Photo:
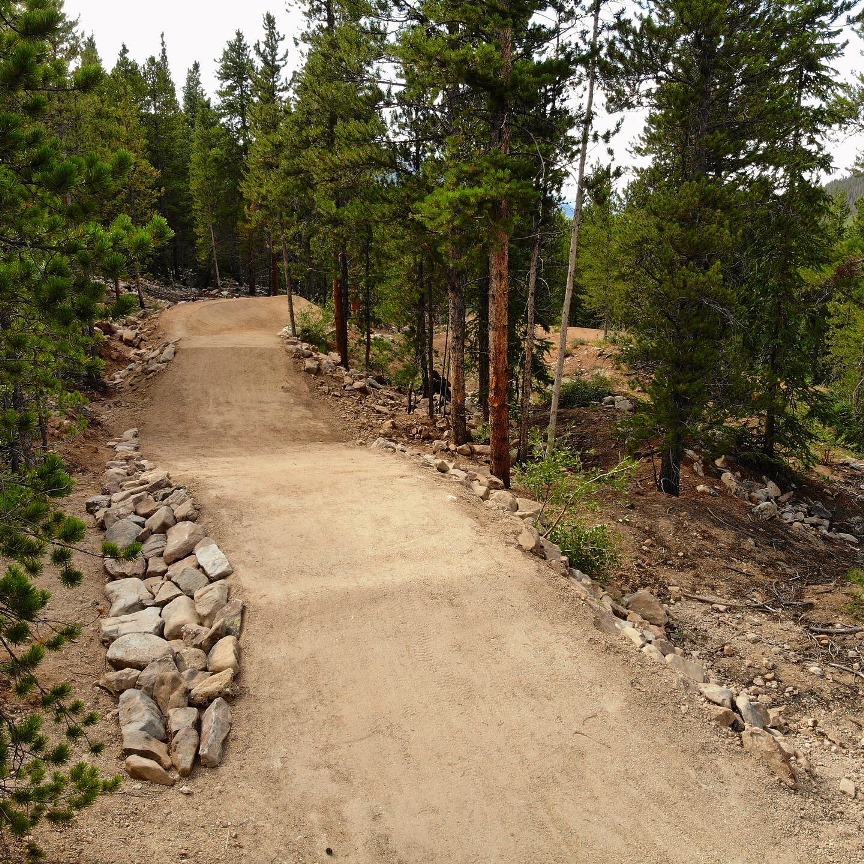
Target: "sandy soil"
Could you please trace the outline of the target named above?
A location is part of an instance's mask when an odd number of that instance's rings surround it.
[[[48,839],[56,860],[91,864],[169,862],[322,862],[331,858],[361,864],[442,864],[645,861],[654,864],[736,864],[855,860],[839,826],[822,818],[816,801],[781,790],[769,773],[707,725],[691,694],[675,690],[675,678],[599,635],[564,580],[520,553],[490,512],[404,457],[381,454],[343,444],[337,422],[309,390],[308,379],[290,365],[276,335],[286,317],[283,297],[179,305],[164,316],[165,331],[181,338],[177,359],[150,390],[139,411],[142,451],[191,487],[203,505],[202,517],[235,565],[234,587],[247,603],[242,686],[226,760],[217,771],[198,770],[191,779],[192,795],[126,783],[125,794],[101,801],[72,828]]]

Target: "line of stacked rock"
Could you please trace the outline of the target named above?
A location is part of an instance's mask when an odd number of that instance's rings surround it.
[[[102,494],[89,499],[85,507],[105,534],[105,540],[123,548],[137,542],[143,546],[133,561],[105,558],[107,614],[99,623],[101,641],[106,647],[108,669],[100,680],[100,686],[119,698],[118,713],[126,771],[133,777],[168,786],[190,775],[197,759],[205,767],[219,766],[231,725],[231,703],[240,671],[240,639],[244,608],[224,580],[234,572],[229,560],[198,522],[199,510],[188,490],[171,482],[170,474],[140,455],[138,430],[130,429],[117,441],[108,443],[115,450],[102,477]]]
[[[143,310],[133,316],[129,316],[120,324],[110,321],[99,321],[95,328],[106,340],[99,351],[103,358],[125,364],[107,378],[107,384],[116,389],[134,385],[143,379],[150,378],[163,370],[175,357],[179,339],[157,340],[158,315],[162,312],[161,308]]]

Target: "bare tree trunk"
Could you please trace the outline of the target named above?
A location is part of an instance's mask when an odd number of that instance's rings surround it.
[[[478,397],[484,421],[488,423],[489,417],[489,285],[488,273],[481,283],[480,297],[478,315]]]
[[[283,238],[282,245],[282,255],[284,272],[289,309],[291,335],[296,337],[297,333],[291,280],[289,269],[289,265],[286,241]]]
[[[271,237],[270,248],[271,267],[270,270],[270,296],[276,296],[279,292],[279,275],[278,256],[273,246]]]
[[[427,367],[429,371],[428,414],[430,418],[435,416],[434,389],[434,315],[432,289],[431,280],[428,280],[427,285],[426,305],[428,322],[426,331],[427,341],[426,349],[427,353]]]
[[[533,373],[533,359],[535,339],[535,324],[536,290],[541,241],[540,224],[534,239],[529,271],[528,288],[526,332],[524,346],[524,363],[521,393],[520,428],[518,455],[519,460],[523,461],[527,458]]]
[[[256,282],[256,272],[255,263],[254,244],[251,236],[248,241],[247,250],[248,287],[248,296],[255,296],[257,291]]]
[[[489,410],[491,457],[491,473],[500,479],[507,489],[510,484],[510,431],[508,396],[509,384],[508,363],[509,269],[509,252],[510,236],[505,226],[510,216],[509,200],[503,198],[496,203],[490,255],[489,316],[489,343],[490,365]],[[510,137],[509,99],[506,95],[498,98],[493,118],[493,144],[499,154],[506,157],[509,153]],[[512,74],[513,31],[511,27],[504,27],[498,35],[502,61],[501,77],[503,90],[508,91]]]
[[[343,246],[339,252],[338,258],[339,270],[339,277],[333,281],[333,291],[334,313],[336,333],[337,352],[340,356],[340,363],[347,371],[349,367],[348,337],[347,328],[347,318],[344,299],[348,276],[347,254]]]
[[[447,279],[451,341],[450,354],[452,371],[450,376],[452,392],[451,412],[453,443],[457,446],[468,442],[465,399],[466,401],[464,360],[465,352],[465,309],[462,273],[454,268],[448,268]],[[446,394],[446,383],[443,387]]]
[[[212,223],[209,226],[211,241],[211,247],[215,270],[217,289],[221,291],[221,278],[219,268],[218,258],[214,231]]]
[[[365,354],[364,361],[366,374],[368,375],[370,367],[371,355],[371,330],[372,310],[371,267],[370,260],[372,232],[371,226],[368,226],[365,248],[364,291],[364,319],[365,341]]]
[[[593,121],[593,102],[597,68],[596,53],[598,40],[600,11],[602,0],[594,0],[591,48],[586,105],[582,128],[581,147],[577,181],[577,192],[572,223],[571,240],[559,339],[558,352],[547,436],[547,453],[554,447],[555,441],[560,395],[567,341],[567,335],[574,282],[584,195],[584,177],[590,133]]]
[[[135,271],[135,286],[138,298],[140,308],[145,310],[145,303],[142,290],[140,266],[136,262]]]
[[[119,303],[121,296],[120,278],[119,275],[114,277],[114,286],[115,300]]]

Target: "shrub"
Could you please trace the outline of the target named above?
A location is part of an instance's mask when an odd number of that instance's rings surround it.
[[[618,553],[615,543],[615,539],[607,525],[601,524],[588,527],[576,521],[570,521],[556,527],[551,533],[549,539],[561,548],[570,561],[571,566],[589,575],[601,575],[609,570],[618,560]]]
[[[589,378],[582,375],[562,381],[559,403],[560,408],[567,408],[586,407],[602,401],[606,397],[615,393],[610,386],[607,376],[601,372],[595,372]]]
[[[516,474],[517,482],[528,490],[543,506],[543,522],[536,522],[538,530],[559,546],[575,567],[590,575],[601,575],[618,560],[614,536],[606,524],[588,525],[584,522],[586,513],[598,510],[601,497],[623,490],[636,465],[626,459],[610,469],[584,470],[579,454],[559,446],[546,453],[541,433],[534,432],[529,447],[535,455]]]
[[[324,353],[330,350],[331,340],[334,330],[334,319],[331,307],[327,305],[321,308],[307,308],[301,311],[297,317],[297,332],[301,340],[315,346],[320,351]]]

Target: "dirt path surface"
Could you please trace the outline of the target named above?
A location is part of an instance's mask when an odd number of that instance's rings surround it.
[[[802,799],[780,790],[759,764],[723,743],[701,718],[683,717],[673,677],[613,648],[595,631],[565,582],[517,551],[484,509],[459,500],[455,487],[433,478],[412,460],[349,446],[302,374],[292,368],[276,336],[286,316],[284,297],[176,306],[163,319],[169,335],[182,337],[176,361],[151,389],[140,416],[142,451],[192,488],[203,505],[203,519],[237,568],[231,582],[247,604],[242,685],[226,760],[216,772],[196,772],[189,797],[175,789],[132,788],[111,825],[100,821],[111,804],[100,802],[82,825],[92,841],[75,860],[135,864],[156,861],[322,862],[331,859],[366,864],[446,864],[634,861],[730,864],[830,861],[831,825],[797,818]]]

